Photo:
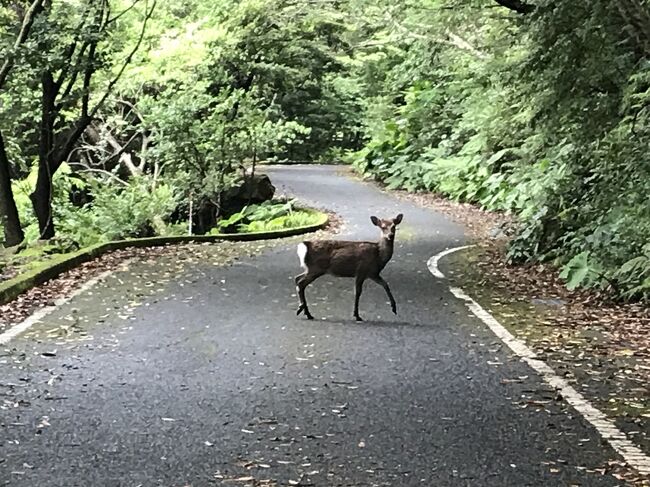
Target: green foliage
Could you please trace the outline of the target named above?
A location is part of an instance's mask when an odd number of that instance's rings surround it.
[[[240,182],[251,161],[267,158],[308,134],[309,129],[279,116],[275,105],[263,109],[260,100],[244,90],[224,91],[215,96],[209,94],[206,84],[201,82],[198,77],[191,84],[184,86],[181,92],[171,91],[162,93],[158,98],[143,98],[139,104],[148,121],[147,127],[153,145],[148,154],[164,172],[165,179],[173,184],[178,193],[190,195],[198,208],[211,206],[218,210],[222,202],[220,197],[236,183]]]
[[[613,277],[623,290],[623,295],[630,299],[641,298],[650,294],[650,243],[644,246],[643,254],[627,261],[616,271]]]
[[[650,235],[650,211],[647,200],[650,189],[650,173],[648,116],[650,76],[649,53],[637,20],[649,16],[646,3],[597,1],[579,5],[569,0],[539,3],[535,14],[521,17],[491,16],[486,9],[475,15],[485,3],[471,1],[448,10],[446,1],[427,2],[437,14],[424,16],[416,1],[395,14],[394,25],[380,27],[372,34],[375,39],[391,39],[390,46],[368,49],[367,61],[358,75],[366,87],[365,133],[368,140],[364,149],[348,157],[360,172],[386,184],[389,188],[437,192],[458,201],[472,202],[490,210],[514,212],[519,223],[508,252],[511,262],[550,260],[560,267],[569,287],[594,287],[606,289],[619,298],[650,299],[647,246]]]
[[[143,178],[134,178],[129,181],[129,185],[123,188],[117,188],[99,184],[95,181],[90,187],[92,202],[80,210],[73,211],[64,220],[67,227],[66,235],[79,236],[79,243],[85,246],[97,240],[101,242],[128,238],[149,237],[164,233],[164,220],[168,219],[178,203],[172,189],[164,183],[152,188],[150,182]]]
[[[95,244],[119,239],[152,236],[166,232],[164,221],[168,219],[177,205],[177,200],[171,187],[165,184],[160,184],[152,189],[150,181],[145,178],[132,178],[127,186],[105,184],[91,179],[86,180],[73,174],[69,166],[64,165],[54,177],[54,200],[55,216],[60,222],[60,235],[55,239],[54,243],[59,251],[68,251]],[[26,239],[30,244],[39,239],[38,225],[31,211],[31,204],[29,197],[36,179],[36,174],[32,173],[28,178],[15,184],[16,201],[23,221],[26,225]],[[75,191],[87,191],[90,202],[80,206],[73,204],[69,196]]]
[[[308,9],[295,1],[275,0],[160,2],[149,21],[141,49],[131,58],[131,49],[137,45],[146,8],[144,4],[118,0],[98,3],[62,1],[48,2],[45,9],[37,15],[31,34],[15,53],[12,46],[20,24],[21,9],[0,6],[0,54],[16,56],[8,91],[0,91],[0,128],[5,136],[17,189],[16,197],[29,243],[40,238],[30,198],[35,186],[36,165],[44,152],[59,157],[58,146],[49,150],[42,143],[64,142],[77,122],[93,122],[72,152],[60,175],[57,171],[53,180],[52,221],[56,221],[60,246],[78,246],[113,238],[182,232],[192,199],[194,214],[204,227],[217,220],[225,205],[224,194],[261,160],[331,157],[358,143],[358,85],[346,75],[350,60],[343,12],[328,3]],[[55,80],[54,107],[45,107],[41,91],[42,73],[49,72]],[[53,137],[41,139],[42,116],[49,111]],[[111,86],[111,94],[98,112],[92,110]],[[113,88],[112,81],[125,65],[127,71]]]
[[[319,215],[313,211],[303,210],[295,207],[295,200],[291,200],[286,202],[279,202],[271,201],[256,205],[251,205],[232,215],[228,218],[220,221],[217,228],[211,233],[230,233],[234,232],[241,233],[269,231],[290,228],[294,228],[313,224],[318,221]]]
[[[592,260],[588,252],[581,252],[564,265],[560,277],[566,280],[567,289],[573,290],[580,286],[588,286],[598,282],[598,279],[601,273],[601,267]]]
[[[314,224],[318,222],[318,215],[312,212],[302,210],[298,210],[290,214],[277,217],[271,220],[253,221],[247,225],[239,228],[239,232],[263,232],[302,227]]]
[[[650,181],[650,69],[647,22],[650,12],[648,2],[596,0],[588,2],[534,0],[535,12],[521,16],[489,0],[443,0],[302,2],[294,0],[160,1],[139,51],[87,132],[66,159],[70,162],[54,180],[54,211],[63,247],[127,236],[185,232],[189,198],[209,229],[221,216],[224,194],[261,160],[350,160],[359,171],[393,188],[436,192],[458,201],[471,202],[491,210],[513,212],[519,221],[507,255],[512,262],[554,261],[570,287],[597,287],[625,299],[649,299]],[[12,167],[19,210],[30,242],[39,237],[29,200],[36,162],[43,151],[39,143],[43,111],[42,74],[48,71],[64,80],[55,103],[54,138],[59,143],[80,118],[85,102],[94,107],[139,36],[144,5],[139,4],[102,29],[96,21],[94,7],[109,5],[115,16],[131,4],[122,0],[98,3],[58,0],[49,3],[49,15],[39,18],[28,41],[14,51],[20,10],[0,5],[0,58],[16,59],[16,66],[0,96],[0,123]],[[219,223],[222,229],[273,228],[300,223],[308,215],[264,205],[249,208]],[[91,61],[87,47],[94,44],[98,54]],[[83,87],[85,73],[92,73],[90,85]],[[72,204],[76,193],[88,195]]]
[[[346,27],[344,13],[334,5],[325,2],[309,4],[309,8],[300,2],[281,0],[248,0],[241,2],[224,2],[232,7],[226,12],[222,12],[222,36],[214,40],[211,52],[205,60],[207,67],[205,79],[209,80],[209,91],[211,95],[223,96],[231,93],[242,92],[255,98],[259,108],[273,107],[274,115],[270,118],[275,121],[282,119],[304,128],[303,137],[289,141],[270,153],[280,159],[305,160],[318,160],[335,145],[346,148],[355,147],[358,118],[358,91],[355,84],[345,76],[349,47],[345,39]]]

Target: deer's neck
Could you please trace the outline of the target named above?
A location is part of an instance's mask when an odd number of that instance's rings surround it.
[[[379,254],[382,268],[389,262],[392,257],[394,248],[394,240],[386,238],[381,238],[378,244],[379,250]]]

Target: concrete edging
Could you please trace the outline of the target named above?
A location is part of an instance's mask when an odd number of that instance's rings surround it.
[[[239,234],[228,234],[185,236],[157,237],[122,240],[104,243],[82,249],[74,253],[65,255],[55,258],[39,267],[23,273],[0,284],[0,305],[6,304],[33,287],[40,285],[83,263],[90,261],[108,252],[128,248],[151,247],[194,242],[243,241],[268,240],[289,237],[313,232],[323,229],[329,222],[329,215],[320,212],[318,223],[306,226],[265,232],[255,232]]]

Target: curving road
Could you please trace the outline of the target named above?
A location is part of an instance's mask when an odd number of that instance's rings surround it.
[[[397,299],[399,316],[393,317],[382,288],[368,281],[359,308],[366,322],[352,320],[353,280],[322,277],[306,290],[315,321],[297,318],[293,276],[300,273],[294,239],[262,251],[231,266],[216,266],[204,258],[175,276],[132,266],[64,305],[26,335],[17,338],[0,350],[0,486],[154,486],[271,485],[356,486],[615,486],[623,483],[600,472],[616,455],[583,420],[521,362],[450,294],[446,283],[433,277],[425,266],[430,255],[463,242],[463,230],[443,216],[405,202],[342,175],[335,166],[272,167],[269,172],[279,190],[339,213],[346,221],[340,238],[376,239],[377,229],[370,224],[369,216],[389,217],[404,212],[393,259],[383,273]],[[72,321],[78,339],[68,340],[47,330]],[[134,293],[149,279],[159,294]]]

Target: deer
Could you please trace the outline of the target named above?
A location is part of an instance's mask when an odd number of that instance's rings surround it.
[[[295,281],[300,303],[296,315],[298,316],[303,312],[308,320],[314,319],[309,310],[305,296],[306,287],[320,277],[327,274],[337,277],[355,278],[355,299],[353,316],[358,321],[363,321],[359,314],[359,302],[364,283],[368,278],[383,287],[389,299],[393,313],[397,314],[396,303],[388,284],[380,274],[392,257],[393,253],[396,228],[402,221],[404,215],[400,214],[395,218],[389,219],[380,219],[375,216],[371,216],[370,221],[381,230],[379,242],[323,240],[304,241],[298,244],[297,251],[300,263],[305,272],[295,277]]]

